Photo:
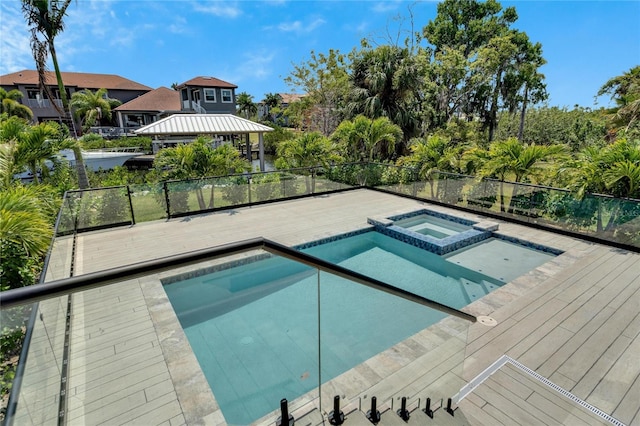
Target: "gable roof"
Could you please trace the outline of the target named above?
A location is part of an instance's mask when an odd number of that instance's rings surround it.
[[[117,75],[109,74],[101,74],[70,72],[61,72],[62,78],[65,86],[92,89],[98,89],[102,88],[116,90],[127,90],[148,91],[152,90],[152,88]],[[31,85],[36,86],[39,84],[38,73],[34,70],[24,70],[0,76],[0,84],[5,86],[14,85]],[[55,73],[51,71],[46,71],[46,80],[47,85],[57,85]]]
[[[231,114],[230,114],[175,114],[150,124],[133,131],[139,135],[179,135],[224,134],[259,133],[269,132],[275,129]]]
[[[180,93],[172,89],[165,87],[159,87],[159,88],[143,94],[136,98],[115,108],[114,111],[177,111],[181,110]]]
[[[214,77],[203,76],[199,76],[185,82],[179,85],[178,88],[181,88],[185,86],[209,87],[232,88],[237,88],[238,86],[228,82],[219,79]]]

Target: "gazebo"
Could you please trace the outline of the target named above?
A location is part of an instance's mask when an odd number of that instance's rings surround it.
[[[255,122],[230,114],[174,114],[133,131],[138,135],[151,136],[156,139],[163,137],[171,138],[182,137],[194,138],[200,135],[220,136],[225,135],[245,135],[247,159],[252,160],[251,146],[248,134],[257,133],[259,138],[259,152],[260,171],[265,170],[263,133],[275,130],[272,128]]]

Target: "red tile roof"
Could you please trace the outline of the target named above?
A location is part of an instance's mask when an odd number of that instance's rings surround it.
[[[126,103],[121,105],[114,109],[116,111],[181,111],[180,95],[177,91],[164,87],[159,88],[146,93]]]
[[[188,86],[207,87],[235,88],[239,87],[229,82],[227,82],[214,77],[200,76],[194,78],[179,85],[178,87]]]
[[[116,90],[128,90],[147,91],[152,90],[152,88],[117,75],[70,72],[61,72],[63,80],[65,86],[91,89],[98,89],[102,88]],[[24,70],[0,76],[0,85],[8,86],[13,85],[38,85],[38,73],[34,70]],[[46,74],[46,81],[48,85],[57,85],[54,71],[48,71]]]

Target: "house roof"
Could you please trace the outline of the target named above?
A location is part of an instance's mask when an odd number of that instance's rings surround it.
[[[224,81],[214,77],[204,76],[199,76],[187,81],[183,83],[178,86],[180,88],[184,86],[210,87],[233,88],[239,87],[231,83]]]
[[[273,131],[273,128],[230,114],[175,114],[150,124],[133,131],[137,134],[142,135],[189,135],[212,134],[231,134],[254,133],[260,133]]]
[[[279,93],[280,99],[281,97],[281,102],[285,104],[289,104],[294,102],[299,101],[307,95],[302,94],[288,93]]]
[[[159,87],[159,88],[143,94],[136,98],[115,108],[114,111],[177,111],[181,110],[180,95],[177,91],[164,87]]]
[[[101,74],[70,72],[62,72],[61,74],[65,86],[92,89],[98,89],[102,88],[114,90],[128,90],[147,91],[152,90],[152,88],[117,75],[109,74]],[[38,73],[34,70],[24,70],[0,76],[0,85],[6,86],[15,85],[32,85],[36,86],[39,84]],[[56,85],[57,81],[54,72],[46,71],[46,81],[47,85]]]

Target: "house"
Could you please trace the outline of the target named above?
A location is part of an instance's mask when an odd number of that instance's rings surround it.
[[[306,95],[302,94],[288,93],[277,93],[280,99],[280,103],[279,108],[283,111],[291,104],[298,101],[301,101]],[[257,104],[258,114],[258,119],[261,120],[270,115],[270,107],[266,104],[265,100],[264,100]],[[288,117],[283,117],[286,126],[288,123]],[[276,118],[280,118],[281,114],[280,115]]]
[[[182,113],[191,112],[203,114],[213,113],[220,114],[235,114],[236,110],[236,99],[235,90],[238,86],[214,77],[198,76],[175,87],[180,94],[181,108]]]
[[[73,93],[88,89],[94,91],[103,88],[107,89],[109,98],[116,99],[124,103],[136,98],[152,90],[150,87],[125,78],[118,75],[71,72],[61,72],[62,78],[69,100]],[[8,91],[16,89],[23,93],[22,103],[30,108],[34,115],[34,121],[39,122],[60,119],[60,115],[55,107],[39,87],[38,71],[34,70],[24,70],[0,76],[0,87]],[[56,79],[54,72],[46,72],[46,83],[54,97],[54,101],[60,108],[62,105]]]
[[[181,109],[180,94],[178,91],[165,87],[161,87],[146,93],[119,106],[112,111],[116,113],[116,121],[119,127],[127,129],[141,127],[173,114],[182,112]]]

